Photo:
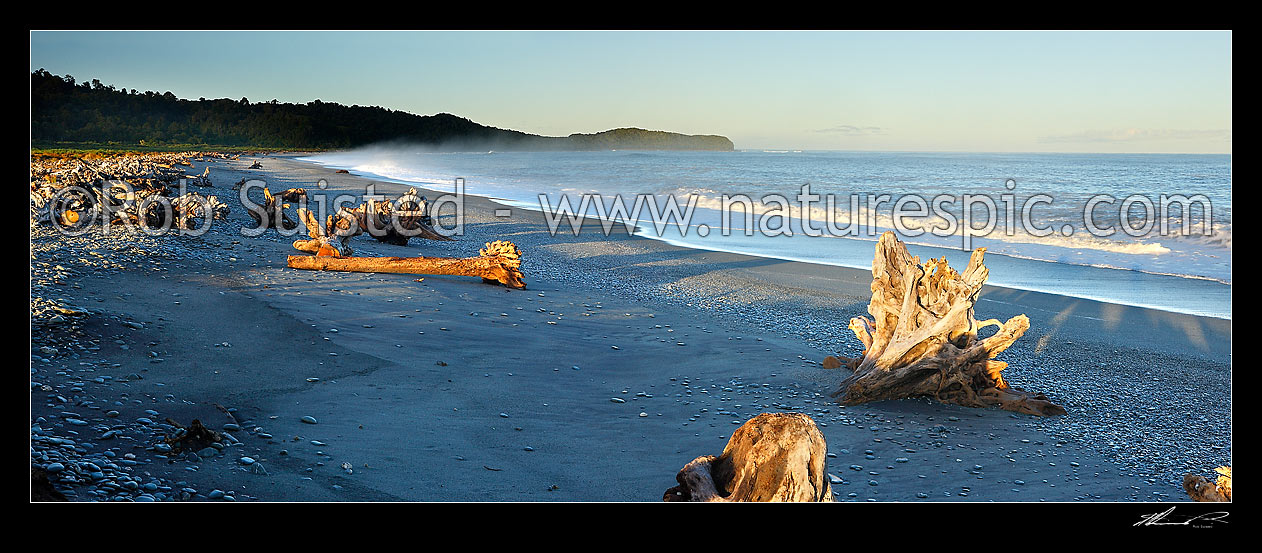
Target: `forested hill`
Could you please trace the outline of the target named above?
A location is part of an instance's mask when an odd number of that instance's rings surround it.
[[[597,150],[620,149],[681,150],[733,150],[733,143],[725,137],[712,135],[689,135],[632,128],[616,129],[594,134],[574,134],[567,137],[549,137],[485,126],[452,114],[421,116],[379,107],[347,106],[315,100],[305,104],[270,102],[253,104],[246,99],[180,100],[172,94],[120,89],[96,81],[77,83],[73,77],[53,75],[41,69],[32,73],[31,105],[32,141],[36,144],[78,143],[165,144],[193,144],[288,149],[324,149],[347,148],[385,142],[402,142],[425,145],[439,150]]]

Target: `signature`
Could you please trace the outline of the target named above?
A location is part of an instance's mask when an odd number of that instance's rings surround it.
[[[1175,519],[1167,520],[1167,516],[1174,512],[1175,507],[1171,507],[1163,512],[1144,515],[1141,520],[1132,526],[1161,526],[1165,525],[1182,526],[1205,527],[1210,526],[1217,522],[1228,523],[1224,519],[1228,516],[1228,512],[1222,511],[1205,513],[1180,520]]]

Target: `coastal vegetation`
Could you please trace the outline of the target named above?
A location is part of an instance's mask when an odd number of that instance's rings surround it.
[[[316,150],[349,148],[385,142],[409,143],[444,151],[474,151],[497,150],[542,151],[632,149],[663,150],[733,150],[733,143],[725,137],[712,135],[691,135],[626,127],[593,134],[574,134],[564,137],[549,137],[483,125],[453,114],[420,115],[374,106],[344,105],[316,99],[305,104],[226,99],[180,99],[170,92],[141,91],[107,85],[96,79],[80,82],[70,75],[58,76],[41,69],[31,73],[32,146],[44,150],[106,150],[159,151],[201,149],[289,149]]]

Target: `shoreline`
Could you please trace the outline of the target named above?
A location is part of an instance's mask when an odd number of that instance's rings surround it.
[[[172,250],[170,259],[145,254],[128,267],[84,271],[73,263],[83,248],[102,244],[52,244],[53,261],[76,273],[77,290],[59,290],[95,311],[81,325],[85,347],[41,355],[48,332],[33,332],[32,423],[58,439],[77,431],[87,455],[123,443],[156,478],[198,490],[191,499],[208,500],[206,489],[234,490],[238,500],[567,501],[658,501],[680,467],[698,455],[720,453],[731,429],[759,412],[784,410],[808,413],[826,435],[836,498],[846,501],[1185,501],[1178,477],[1230,463],[1230,394],[1231,321],[988,286],[978,306],[986,318],[1029,314],[1032,328],[1004,357],[1012,384],[1044,393],[1065,405],[1070,415],[1047,419],[912,400],[839,407],[829,396],[844,374],[818,367],[824,355],[857,354],[859,345],[844,325],[866,309],[870,271],[692,249],[615,232],[549,237],[536,217],[495,218],[492,199],[466,197],[466,235],[453,242],[415,241],[394,247],[361,236],[351,240],[359,255],[471,255],[486,240],[509,239],[523,248],[526,291],[509,290],[458,277],[306,272],[284,268],[292,239],[270,232],[252,240],[234,232],[249,221],[228,185],[245,176],[263,176],[274,190],[329,180],[328,195],[377,182],[305,162],[271,155],[209,164],[214,193],[231,196],[229,224],[202,237],[147,238],[154,251]],[[165,416],[184,422],[196,417],[215,429],[235,423],[240,442],[214,458],[168,464],[151,446]],[[48,237],[31,232],[40,263]],[[107,441],[87,432],[116,427],[119,434]],[[72,499],[90,499],[77,484]],[[257,158],[263,170],[244,169]]]
[[[1007,253],[988,251],[989,264],[994,266],[996,258],[1027,272],[1036,271],[1043,265],[1052,270],[1084,271],[1083,277],[1092,280],[1092,272],[1105,276],[1104,281],[1146,279],[1151,280],[1172,279],[1168,282],[1193,287],[1226,287],[1209,292],[1211,296],[1225,294],[1230,298],[1232,283],[1213,277],[1166,273],[1141,269],[1049,260]],[[1229,305],[1227,313],[1188,307],[1181,309],[1175,306],[1124,300],[1078,292],[1008,284],[994,284],[993,287],[1032,292],[1138,308],[1232,321]],[[782,261],[866,271],[870,271],[870,265],[834,263],[771,254],[710,247],[664,236],[641,235],[638,231],[636,236],[678,247],[717,253],[726,253]],[[309,154],[285,152],[276,155],[325,169],[346,169],[353,175],[375,182],[406,187],[414,187],[436,195],[447,194],[451,192],[429,187],[434,183],[408,181],[308,159]],[[465,192],[466,197],[480,198],[510,209],[523,209],[543,215],[540,208],[529,202]],[[943,254],[958,256],[968,253],[938,245],[928,245],[908,242],[909,247],[921,251],[930,250],[937,256]],[[874,247],[879,234],[868,237],[838,237],[843,240],[852,240]],[[577,219],[599,221],[598,217],[584,217]],[[642,223],[636,231],[648,226]]]

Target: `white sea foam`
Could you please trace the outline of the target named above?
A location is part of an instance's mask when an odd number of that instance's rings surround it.
[[[519,207],[539,208],[538,194],[546,194],[554,207],[563,194],[577,210],[584,194],[599,193],[607,203],[619,194],[629,210],[639,193],[653,195],[658,202],[673,195],[682,209],[691,198],[697,211],[688,235],[670,234],[658,238],[693,247],[850,266],[870,264],[870,247],[836,247],[847,242],[865,244],[884,230],[895,229],[892,206],[897,199],[911,193],[929,199],[938,194],[986,194],[998,201],[1008,177],[1019,181],[1017,202],[1035,194],[1049,194],[1056,201],[1039,205],[1034,215],[1039,227],[1056,231],[1040,237],[1018,226],[1006,229],[1001,203],[995,230],[980,237],[970,232],[971,247],[987,247],[991,254],[1058,265],[1116,269],[1222,283],[1231,283],[1231,209],[1229,160],[1213,156],[1055,156],[1043,155],[826,153],[789,151],[716,153],[632,152],[441,154],[383,148],[321,154],[307,159],[373,176],[450,190],[454,178],[466,178],[466,193],[499,198]],[[1179,233],[1185,222],[1177,215],[1165,219],[1171,234],[1133,237],[1117,231],[1111,236],[1092,236],[1083,225],[1082,206],[1094,193],[1105,193],[1120,199],[1136,192],[1155,199],[1161,194],[1206,194],[1214,203],[1213,223],[1207,236],[1198,213],[1188,226],[1189,236]],[[762,217],[780,214],[799,235],[805,217],[819,230],[829,218],[823,200],[804,208],[795,201],[803,183],[810,182],[814,193],[835,197],[832,223],[841,228],[856,225],[861,235],[822,242],[830,237],[795,236],[788,241],[696,236],[699,223],[718,230],[723,197],[743,194],[754,200],[754,229]],[[910,244],[961,252],[965,230],[958,224],[949,236],[899,234]],[[949,229],[951,221],[931,213],[928,217],[902,218],[905,229]],[[1084,297],[1073,281],[1018,285]],[[1107,227],[1121,228],[1115,206],[1095,213]],[[737,206],[730,216],[732,231],[740,235],[746,226],[744,210]],[[1132,184],[1116,180],[1134,167],[1143,167],[1144,179]],[[893,200],[871,209],[863,202],[868,194],[889,194]],[[648,211],[640,213],[641,234],[653,237]],[[1194,174],[1200,189],[1178,186],[1183,173]],[[758,201],[769,193],[784,195],[789,204]],[[1090,295],[1128,295],[1120,284],[1115,290],[1090,291]],[[1211,308],[1204,313],[1230,313],[1229,288],[1225,308]],[[1158,303],[1166,300],[1131,299],[1121,303]],[[958,201],[946,208],[959,221]],[[859,205],[852,210],[850,194],[859,194]],[[1061,229],[1073,229],[1071,236],[1062,236]]]

